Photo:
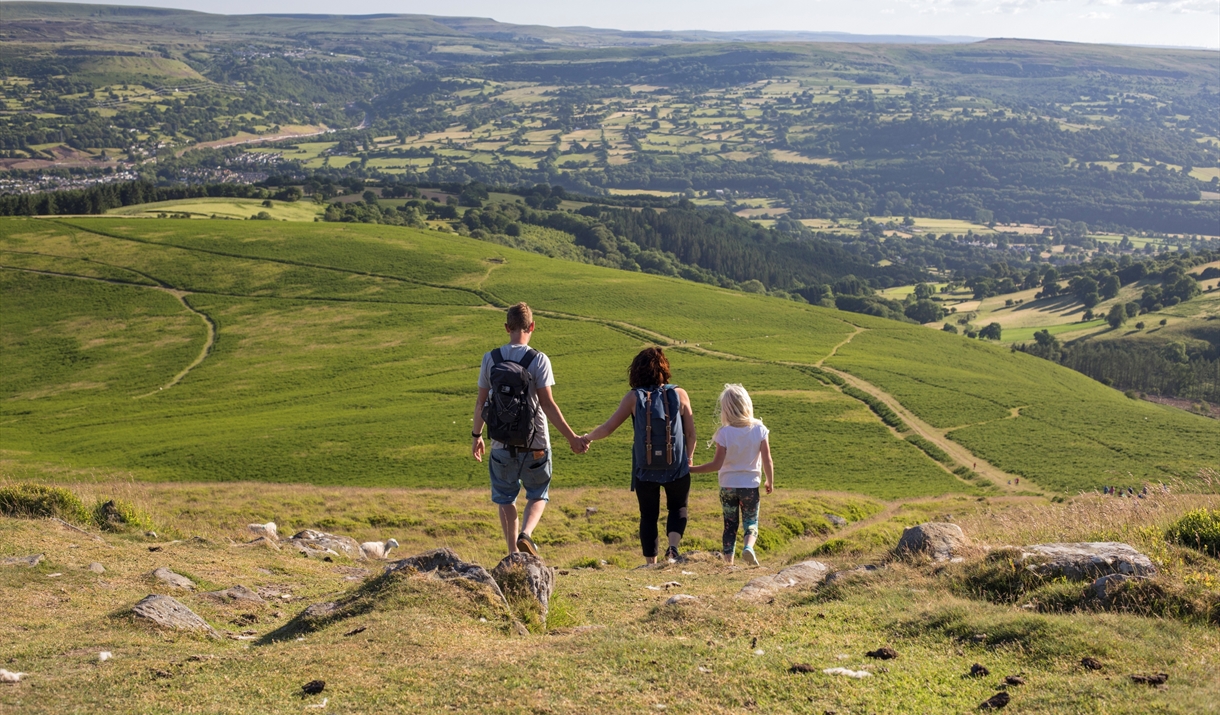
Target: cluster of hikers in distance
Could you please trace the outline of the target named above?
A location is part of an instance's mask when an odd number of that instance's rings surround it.
[[[725,385],[716,409],[721,425],[714,435],[715,451],[712,461],[695,465],[696,430],[688,393],[671,382],[669,363],[661,347],[645,348],[635,356],[628,371],[629,389],[608,421],[585,435],[578,435],[566,422],[551,392],[555,381],[548,356],[528,346],[535,328],[531,308],[523,302],[509,307],[505,327],[510,342],[482,356],[472,430],[472,454],[478,462],[488,455],[492,501],[498,506],[500,522],[509,553],[524,552],[539,555],[532,537],[547,504],[552,474],[552,455],[547,418],[568,441],[573,453],[585,454],[593,441],[607,438],[630,417],[634,430],[630,487],[636,493],[640,512],[639,538],[645,562],[655,565],[658,555],[658,524],[662,489],[666,499],[667,562],[679,559],[679,545],[687,524],[691,474],[718,471],[723,520],[722,554],[726,564],[733,564],[739,527],[744,530],[743,560],[750,565],[759,565],[754,546],[757,539],[761,486],[770,494],[775,484],[767,428],[753,414],[752,398],[740,384]],[[517,513],[517,499],[523,488],[527,497],[523,518]],[[484,425],[492,443],[489,455],[482,434]]]

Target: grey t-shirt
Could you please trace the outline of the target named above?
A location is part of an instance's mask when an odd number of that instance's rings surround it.
[[[550,449],[550,440],[546,416],[539,406],[536,392],[537,388],[552,387],[555,383],[549,358],[543,353],[539,352],[528,369],[534,380],[534,386],[530,393],[530,399],[533,404],[535,413],[534,423],[535,435],[531,448],[535,450]],[[478,387],[482,389],[491,389],[489,373],[493,363],[491,352],[487,352],[483,357],[478,380]],[[505,359],[516,361],[523,359],[528,346],[524,345],[507,344],[500,349]],[[505,448],[502,443],[492,439],[492,449]]]

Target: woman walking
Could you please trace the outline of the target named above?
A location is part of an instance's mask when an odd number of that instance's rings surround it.
[[[612,416],[603,424],[584,437],[588,441],[605,439],[630,417],[634,424],[635,440],[632,452],[632,488],[636,493],[640,511],[639,534],[642,552],[647,564],[656,564],[658,549],[658,521],[660,513],[660,493],[664,489],[666,499],[668,548],[665,553],[666,560],[672,563],[679,557],[678,545],[686,528],[690,485],[690,458],[696,443],[696,434],[689,397],[683,389],[668,383],[671,377],[669,363],[661,348],[646,348],[632,360],[628,375],[630,388]]]

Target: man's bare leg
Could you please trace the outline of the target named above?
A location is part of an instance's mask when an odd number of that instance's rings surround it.
[[[540,520],[546,507],[547,500],[529,500],[526,505],[524,525],[522,532],[531,537],[533,532]],[[516,534],[512,535],[515,545]],[[514,512],[514,525],[515,523],[515,510]]]
[[[517,508],[515,502],[510,504],[505,504],[499,505],[499,514],[502,531],[508,547],[508,554],[518,553],[517,540],[519,524]],[[537,519],[533,520],[536,526]],[[539,510],[539,517],[541,514],[541,510]],[[529,512],[527,508],[527,517]]]

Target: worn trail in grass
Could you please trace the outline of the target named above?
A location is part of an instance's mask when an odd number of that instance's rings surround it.
[[[854,490],[888,498],[977,490],[898,435],[909,429],[961,465],[973,465],[1002,488],[1014,474],[1053,490],[1092,486],[1089,474],[1122,468],[1137,478],[1188,475],[1220,448],[1215,424],[1163,408],[1148,411],[1066,369],[900,324],[675,280],[552,260],[473,240],[390,227],[114,219],[57,222],[7,220],[0,235],[1,263],[8,268],[73,274],[113,282],[96,290],[59,285],[70,279],[3,274],[18,319],[6,325],[3,348],[14,371],[8,394],[23,397],[0,408],[9,418],[5,447],[35,460],[131,469],[145,478],[200,479],[247,478],[353,484],[399,483],[473,485],[485,478],[464,453],[477,359],[502,333],[494,306],[527,299],[541,316],[535,345],[553,357],[560,403],[578,431],[599,423],[618,400],[624,367],[641,344],[670,345],[677,379],[693,394],[701,433],[711,432],[712,401],[723,382],[742,382],[758,394],[758,412],[772,428],[782,477],[805,487]],[[207,348],[197,315],[156,325],[144,339],[108,316],[112,303],[133,300],[139,284],[189,292],[189,305],[215,324],[215,342],[207,358],[171,389],[134,403],[128,398],[158,391]],[[1075,459],[1035,460],[1010,446],[1009,432],[1026,424],[1087,437],[1088,450],[1061,438]],[[573,457],[557,450],[557,481],[573,485],[619,483],[622,459]],[[1084,392],[1125,429],[1100,436],[1075,405]],[[825,376],[833,374],[902,418],[893,429]],[[149,355],[140,373],[119,353],[140,349]],[[624,434],[595,448],[614,455],[627,448]],[[178,358],[157,346],[184,345]],[[137,324],[150,310],[132,305]],[[1006,370],[1012,374],[998,383],[990,374]]]

